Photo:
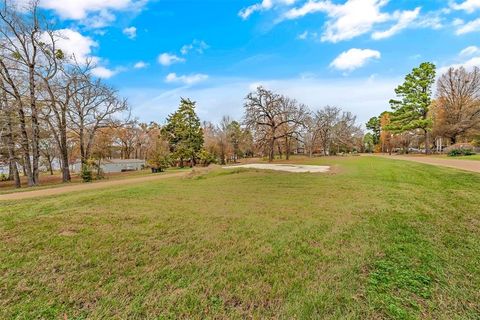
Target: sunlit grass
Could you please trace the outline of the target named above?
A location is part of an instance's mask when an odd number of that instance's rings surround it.
[[[3,203],[0,213],[0,319],[62,318],[96,319],[113,318],[315,318],[346,319],[389,318],[476,319],[480,312],[480,175],[414,163],[374,157],[346,157],[342,158],[294,159],[295,162],[333,165],[333,174],[297,174],[248,170],[218,170],[181,179],[176,178],[38,200]]]

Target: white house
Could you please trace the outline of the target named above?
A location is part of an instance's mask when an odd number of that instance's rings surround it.
[[[101,168],[104,173],[112,173],[130,171],[135,171],[140,170],[145,167],[146,163],[145,160],[135,159],[103,159],[100,165]],[[77,173],[81,171],[81,162],[77,160],[72,166],[72,171]]]

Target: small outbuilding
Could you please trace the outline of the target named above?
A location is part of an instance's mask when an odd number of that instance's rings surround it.
[[[146,164],[145,160],[137,159],[105,159],[101,161],[100,167],[104,173],[114,173],[130,171],[136,171],[145,168]],[[73,164],[72,171],[77,173],[81,171],[81,163],[82,162],[78,161]]]

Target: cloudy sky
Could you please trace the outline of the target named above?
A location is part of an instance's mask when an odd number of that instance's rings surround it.
[[[315,109],[327,105],[335,105],[354,112],[362,122],[388,108],[388,100],[393,97],[393,90],[407,72],[423,61],[433,61],[441,71],[451,65],[480,66],[480,0],[254,0],[40,0],[41,8],[55,20],[57,29],[63,33],[62,46],[77,57],[94,59],[97,65],[95,74],[114,86],[129,99],[134,115],[142,121],[163,121],[177,106],[180,97],[189,97],[198,102],[198,112],[202,120],[217,121],[223,114],[241,118],[243,97],[259,84],[291,96]]]

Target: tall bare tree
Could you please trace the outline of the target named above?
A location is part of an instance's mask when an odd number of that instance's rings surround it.
[[[71,123],[71,128],[77,137],[80,151],[80,155],[82,163],[86,163],[91,154],[93,144],[95,135],[99,129],[108,127],[114,125],[119,122],[118,115],[128,111],[128,105],[126,100],[119,98],[116,91],[102,83],[100,79],[93,79],[88,73],[84,76],[75,80],[73,86],[72,104],[68,111],[68,113]]]
[[[298,127],[305,119],[304,114],[306,113],[304,106],[299,107],[295,100],[291,100],[284,96],[277,94],[262,87],[258,87],[255,91],[248,94],[244,105],[245,111],[244,122],[248,129],[254,132],[256,142],[268,152],[269,161],[273,161],[275,153],[275,145],[279,139],[291,137]]]
[[[37,71],[40,51],[39,47],[42,43],[42,28],[38,11],[38,1],[31,1],[25,11],[18,11],[14,3],[6,0],[0,10],[0,44],[0,68],[3,79],[9,87],[6,91],[15,98],[17,103],[22,131],[25,167],[28,177],[28,185],[39,185],[39,180],[40,136],[39,107],[37,101]],[[29,139],[26,130],[25,109],[28,105],[31,124],[31,155],[29,150],[30,148]]]
[[[15,141],[14,118],[15,120],[13,104],[8,98],[6,91],[2,90],[0,93],[0,124],[2,124],[0,130],[2,134],[1,135],[2,140],[4,140],[7,147],[8,154],[9,170],[9,175],[13,178],[16,188],[21,188],[21,182],[18,170],[18,163],[16,155]],[[0,80],[0,86],[2,86],[2,82]]]
[[[459,137],[466,134],[471,130],[480,129],[480,70],[477,66],[470,71],[465,70],[465,68],[461,67],[457,69],[451,68],[438,79],[437,86],[437,99],[435,103],[436,113],[436,120],[437,129],[441,131],[445,137],[449,138],[453,144],[456,143]]]

